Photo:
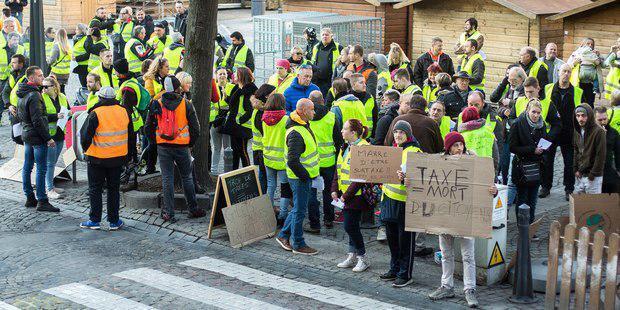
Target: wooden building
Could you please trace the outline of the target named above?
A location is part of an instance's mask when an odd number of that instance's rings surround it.
[[[116,0],[43,0],[44,23],[45,27],[53,27],[54,29],[65,28],[69,33],[74,34],[77,23],[83,23],[88,24],[95,14],[96,8],[102,6],[107,8],[108,12],[116,12]],[[30,13],[29,5],[24,10],[24,28],[29,25]]]

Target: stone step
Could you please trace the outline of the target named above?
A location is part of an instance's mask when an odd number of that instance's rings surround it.
[[[122,204],[125,208],[138,209],[159,209],[163,203],[162,198],[163,200],[162,194],[157,192],[147,192],[132,190],[122,194]],[[212,193],[210,194],[196,194],[198,208],[199,207],[206,210],[211,209]],[[187,209],[185,198],[183,194],[175,194],[175,210],[183,210]]]

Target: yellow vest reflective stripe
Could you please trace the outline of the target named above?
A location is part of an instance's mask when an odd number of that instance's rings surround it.
[[[620,90],[620,63],[616,58],[612,63],[608,74],[606,78],[605,93],[605,98],[610,101],[611,95],[615,90]]]
[[[478,128],[478,129],[461,132],[464,139],[466,148],[473,151],[480,157],[487,157],[491,158],[493,154],[493,145],[495,138],[492,132],[488,131],[486,128]]]
[[[51,115],[56,115],[61,111],[58,109],[56,109],[52,100],[47,94],[43,93],[42,96],[45,106],[46,110],[46,114]],[[66,96],[64,94],[60,93],[58,98],[60,106],[68,109],[69,107]],[[49,134],[52,136],[56,135],[58,126],[57,127],[57,122],[48,122]]]
[[[390,72],[386,71],[384,71],[378,74],[378,78],[379,80],[383,78],[384,79],[385,79],[387,83],[387,87],[386,90],[388,89],[392,89],[393,85],[393,82],[391,78]]]
[[[6,80],[10,74],[10,68],[9,70],[10,65],[10,61],[8,57],[6,49],[2,48],[0,48],[0,80]]]
[[[88,63],[88,70],[89,72],[93,70],[95,68],[100,65],[100,59],[99,55],[91,54]],[[109,44],[107,38],[108,37],[101,37],[103,38],[98,41],[93,43],[93,44],[97,44],[102,43],[109,49]]]
[[[99,98],[98,97],[94,92],[90,92],[88,97],[87,100],[87,110],[89,110],[93,107],[99,102]]]
[[[548,70],[548,65],[544,63],[544,62],[540,60],[536,60],[530,69],[529,75],[527,76],[537,78],[538,73],[541,67],[543,67]]]
[[[361,121],[363,125],[368,126],[368,122],[366,116],[365,106],[361,101],[357,99],[353,101],[347,100],[338,100],[333,103],[333,106],[339,107],[342,115],[342,124],[351,119],[357,119]]]
[[[239,67],[244,67],[246,62],[249,48],[245,44],[240,48],[242,49],[238,50],[233,61],[233,69]],[[232,51],[234,47],[234,45],[230,45],[227,49],[226,53],[220,65],[221,66],[226,67],[227,65],[227,61],[231,56]]]
[[[138,80],[135,78],[131,78],[120,85],[117,90],[116,98],[120,103],[122,99],[122,89],[126,87],[130,87],[131,88],[135,91],[137,99],[138,104],[141,100],[141,91]]]
[[[129,66],[129,71],[137,74],[141,72],[141,68],[142,62],[137,55],[134,54],[131,50],[132,47],[137,44],[143,47],[144,47],[142,43],[138,40],[135,38],[131,38],[126,44],[124,48],[124,54],[126,59],[127,59]]]
[[[398,201],[405,202],[407,197],[407,192],[405,184],[391,184],[385,183],[387,184],[383,184],[382,189],[384,195],[394,200]],[[423,152],[417,147],[413,146],[409,146],[403,150],[402,155],[402,164],[405,165],[407,164],[407,159],[410,153]]]
[[[445,136],[450,132],[451,128],[451,120],[449,116],[443,116],[441,122],[441,123],[439,126],[442,139],[445,139]]]
[[[321,120],[315,121],[310,121],[310,127],[315,136],[318,148],[319,158],[319,164],[320,168],[325,168],[334,166],[336,163],[336,150],[333,139],[333,132],[335,124],[335,114],[332,112],[328,112]]]
[[[420,87],[415,84],[412,84],[406,88],[403,92],[403,94],[420,94],[422,93],[422,89],[420,89]]]
[[[94,135],[93,140],[91,145],[85,153],[86,155],[98,158],[112,158],[126,156],[128,153],[128,139],[129,135],[128,128],[129,120],[126,109],[118,105],[112,105],[108,106],[101,106],[90,112],[95,113],[99,124]]]
[[[476,53],[476,54],[469,58],[463,58],[463,59],[461,63],[461,69],[462,71],[466,71],[471,78],[473,75],[473,65],[477,59],[484,63],[484,61],[482,57],[479,53]],[[474,89],[479,89],[483,91],[484,91],[484,87],[486,80],[486,79],[483,72],[483,79],[481,83],[480,84],[476,84],[474,85],[470,84],[470,87]]]
[[[374,97],[370,96],[364,104],[366,119],[368,128],[372,131],[373,125],[373,110],[375,107],[375,101]]]
[[[340,56],[340,52],[339,47],[340,47],[339,43],[335,42],[334,41],[335,47],[336,48],[332,50],[332,73],[335,68],[337,61]],[[318,52],[318,48],[319,44],[323,44],[322,42],[318,42],[313,48],[312,53],[311,62],[316,65],[316,59]]]
[[[262,151],[263,149],[263,144],[262,139],[263,137],[261,133],[255,125],[255,119],[259,110],[254,109],[251,117],[250,122],[252,133],[252,150],[255,151]]]
[[[436,94],[439,89],[438,87],[433,88],[432,89],[430,85],[424,85],[422,92],[423,92],[423,96],[426,100],[428,103],[436,101],[437,97]]]
[[[134,132],[136,132],[141,128],[143,127],[144,123],[142,117],[135,107],[134,107],[131,115],[131,119],[133,126]]]
[[[292,126],[286,130],[286,138],[294,131],[301,135],[305,145],[305,149],[299,158],[302,165],[308,173],[310,178],[314,178],[318,176],[320,171],[318,149],[316,141],[314,137],[306,127],[302,126]],[[290,179],[299,179],[289,167],[287,162],[286,167],[287,177]],[[287,161],[289,152],[288,146],[285,141],[284,147],[285,151],[285,161]]]
[[[616,106],[618,107],[611,108],[607,110],[607,112],[609,120],[609,126],[613,128],[619,132],[620,132],[620,107]]]
[[[112,79],[111,81],[108,75],[104,70],[103,68],[103,64],[101,64],[94,69],[89,73],[96,74],[100,77],[101,85],[103,87],[112,87],[116,89],[120,88],[119,87],[119,80],[113,68],[111,68],[112,70]]]
[[[155,35],[146,42],[153,47],[155,42],[159,42],[158,43],[157,47],[154,52],[155,57],[163,54],[165,48],[170,46],[173,42],[172,43],[172,38],[168,35],[166,35],[166,37],[165,42],[162,42],[159,37]],[[170,71],[173,72],[175,71]]]
[[[52,64],[51,65],[51,72],[60,75],[67,75],[71,73],[70,67],[72,50],[70,48],[65,54],[59,47],[59,56],[57,60]]]
[[[73,48],[73,52],[75,57],[81,56],[87,54],[87,52],[84,47],[84,44],[86,40],[87,36],[83,36],[83,37],[79,39],[80,40],[74,42]],[[88,65],[89,60],[87,59],[88,60],[84,60],[77,63],[79,65]]]
[[[272,126],[267,125],[264,121],[262,124],[263,128],[263,154],[265,166],[276,170],[286,170],[285,157],[286,157],[285,150],[285,144],[286,124],[288,120],[288,116],[284,116],[279,122]]]
[[[279,80],[277,73],[272,75],[268,80],[268,84],[272,85],[272,86],[276,87],[276,93],[283,94],[286,89],[290,86],[295,77],[297,77],[297,74],[293,72],[290,72],[282,82],[278,84]]]
[[[216,88],[218,95],[219,99],[220,98],[219,102],[215,103],[211,102],[210,111],[210,118],[209,122],[213,122],[219,113],[220,110],[227,110],[228,108],[228,104],[224,98],[219,86],[216,87]],[[231,95],[231,92],[235,85],[230,83],[227,83],[225,87],[225,92],[227,98]]]
[[[407,69],[410,64],[410,62],[403,62],[399,67],[399,69]]]
[[[134,23],[135,22],[131,21],[128,23],[124,23],[120,25],[118,24],[114,24],[113,29],[114,33],[117,34],[121,34],[122,38],[124,42],[128,42],[132,36],[133,31],[134,27]]]
[[[236,120],[237,124],[238,124],[249,129],[252,129],[251,118],[247,121],[244,123],[240,123],[240,119],[245,113],[246,112],[243,106],[244,97],[243,95],[239,97],[238,107],[238,111],[236,116]],[[240,88],[239,91],[241,91]]]
[[[52,56],[51,55],[54,44],[54,42],[52,41],[45,41],[45,53],[46,57]]]
[[[22,77],[18,79],[12,87],[12,89],[10,95],[10,104],[16,107],[17,107],[18,103],[18,97],[17,95],[18,85],[23,82],[26,78],[26,75],[23,75]]]
[[[175,72],[179,68],[184,48],[180,47],[178,47],[174,49],[170,49],[170,46],[166,46],[163,51],[163,57],[167,59],[169,63],[169,71],[171,72]]]
[[[338,184],[338,188],[342,193],[346,192],[348,188],[351,184],[350,177],[350,167],[351,153],[349,148],[349,150],[344,158],[342,153],[346,150],[341,150],[338,156],[337,162]],[[357,146],[369,145],[368,141],[361,139]],[[361,190],[358,190],[355,194],[356,196],[361,194]]]

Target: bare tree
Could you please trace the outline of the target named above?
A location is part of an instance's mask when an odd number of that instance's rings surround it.
[[[197,180],[200,185],[204,187],[208,185],[211,181],[209,175],[210,169],[209,164],[210,160],[208,155],[210,146],[209,127],[209,119],[212,77],[213,73],[214,49],[214,43],[217,30],[217,23],[218,1],[205,0],[190,1],[186,38],[185,37],[186,51],[186,57],[184,61],[185,70],[193,77],[192,101],[197,113],[201,126],[201,135],[199,140],[195,144],[192,151],[195,159],[195,167]]]

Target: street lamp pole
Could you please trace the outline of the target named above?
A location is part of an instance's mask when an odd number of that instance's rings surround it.
[[[44,24],[43,9],[43,0],[32,0],[30,10],[30,50],[29,52],[31,65],[39,66],[44,72],[47,72],[47,64],[45,56]]]

